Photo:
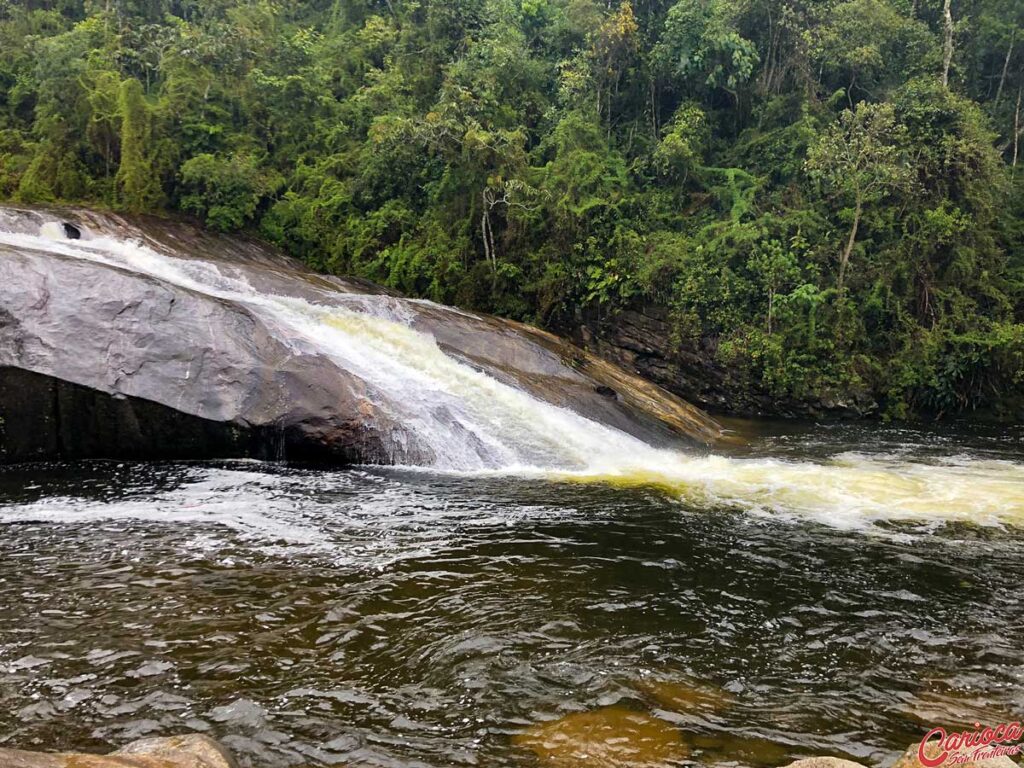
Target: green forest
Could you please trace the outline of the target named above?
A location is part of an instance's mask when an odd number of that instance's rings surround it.
[[[748,387],[799,401],[830,394],[868,393],[886,418],[947,417],[974,412],[1018,419],[1024,404],[1024,8],[1022,0],[443,0],[0,0],[0,198],[26,203],[75,202],[134,213],[185,214],[218,230],[255,232],[323,271],[365,277],[408,294],[558,329],[585,311],[611,322],[626,307],[665,307],[679,346],[700,341]]]

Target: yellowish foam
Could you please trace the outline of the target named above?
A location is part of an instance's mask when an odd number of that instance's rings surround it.
[[[1004,523],[1024,524],[1024,464],[997,460],[963,459],[926,462],[846,453],[824,462],[740,458],[719,456],[693,457],[662,451],[656,464],[639,465],[630,461],[585,472],[550,473],[551,478],[573,482],[601,482],[623,487],[651,486],[701,505],[718,504],[768,512],[796,514],[820,518],[824,522],[843,527],[855,527],[866,522],[881,520],[956,520],[987,525]]]

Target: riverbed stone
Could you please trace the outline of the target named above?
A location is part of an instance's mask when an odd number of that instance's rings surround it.
[[[644,680],[638,684],[638,688],[664,709],[683,714],[692,713],[707,714],[724,712],[735,704],[735,696],[726,690],[695,682],[679,680]]]
[[[866,768],[863,764],[841,758],[828,756],[816,756],[795,761],[784,767],[787,768]]]
[[[4,768],[239,768],[230,753],[211,738],[198,734],[188,734],[168,737],[143,739],[132,743],[108,755],[96,755],[73,753],[47,753],[16,750],[0,749],[0,765]]]
[[[516,744],[532,751],[546,768],[652,768],[677,762],[686,758],[687,750],[679,731],[670,724],[656,717],[616,705],[595,710],[570,714],[559,719],[536,724],[514,738]]]

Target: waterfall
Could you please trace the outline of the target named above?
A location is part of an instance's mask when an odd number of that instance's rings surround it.
[[[0,232],[0,243],[82,259],[143,274],[172,285],[245,306],[297,354],[321,353],[355,376],[391,396],[386,407],[403,409],[389,416],[403,424],[430,450],[432,468],[451,471],[497,470],[514,471],[540,467],[582,471],[593,463],[598,452],[606,461],[619,454],[649,450],[635,438],[535,398],[443,353],[434,338],[411,327],[413,318],[404,301],[387,296],[332,294],[321,304],[293,296],[262,294],[226,265],[164,254],[141,242],[100,235],[74,240],[65,238],[60,223],[47,222],[38,234]]]
[[[756,512],[812,515],[832,525],[859,525],[869,520],[946,518],[986,523],[1024,522],[1024,464],[968,457],[916,460],[897,455],[842,454],[820,461],[689,454],[650,446],[632,436],[536,398],[446,354],[433,337],[413,328],[409,302],[391,297],[325,293],[323,303],[292,296],[260,292],[228,264],[170,255],[136,240],[83,231],[81,239],[69,239],[60,222],[49,222],[31,232],[0,221],[0,244],[87,260],[143,274],[165,283],[245,306],[297,354],[321,354],[389,396],[389,407],[400,410],[393,414],[428,448],[433,459],[421,469],[437,472],[494,473],[561,480],[655,486],[699,503],[744,508]]]

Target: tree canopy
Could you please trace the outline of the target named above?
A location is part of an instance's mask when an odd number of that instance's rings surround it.
[[[228,0],[0,0],[0,198],[29,202],[76,201],[136,212],[185,212],[219,230],[255,230],[320,269],[363,276],[414,295],[559,328],[583,310],[611,317],[624,308],[650,303],[669,308],[678,345],[701,343],[750,387],[795,400],[868,393],[890,417],[955,414],[978,409],[1009,416],[1024,406],[1024,4],[1011,0]]]

